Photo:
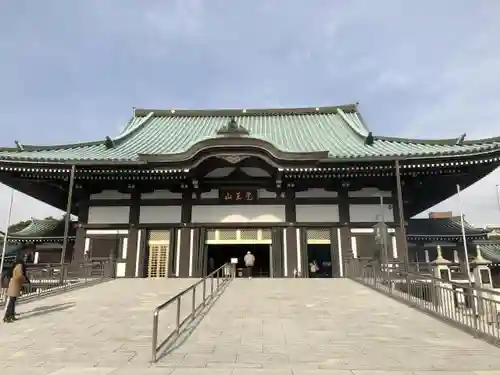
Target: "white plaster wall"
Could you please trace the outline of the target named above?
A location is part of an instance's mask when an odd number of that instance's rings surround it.
[[[374,229],[373,227],[371,228],[353,228],[349,231],[353,234],[367,234],[374,233]],[[395,233],[395,229],[393,228],[388,228],[388,233]]]
[[[213,198],[217,198],[219,197],[219,193],[218,189],[212,189],[211,191],[202,193],[201,195],[201,199]]]
[[[213,206],[193,206],[192,213],[192,223],[251,223],[274,222],[285,222],[285,207],[282,205],[235,205]]]
[[[380,221],[381,209],[380,205],[372,205],[366,204],[364,205],[350,205],[349,209],[351,222],[376,222]],[[393,208],[392,205],[385,204],[383,213],[384,217],[384,221],[389,222],[393,222],[394,220]]]
[[[122,234],[126,235],[128,234],[128,230],[124,230],[104,229],[103,230],[99,229],[89,229],[86,231],[86,235],[118,235]],[[87,241],[86,244],[86,249],[89,249],[90,243],[90,239],[86,238],[89,240],[87,247]]]
[[[131,194],[129,193],[122,193],[116,190],[103,190],[102,192],[95,194],[91,194],[90,197],[91,200],[95,200],[114,199],[130,199]]]
[[[116,277],[125,277],[126,266],[126,262],[117,262],[116,267]]]
[[[380,190],[377,188],[372,188],[366,187],[368,188],[364,188],[357,191],[349,191],[348,194],[349,197],[377,197],[381,195],[384,197],[391,197],[392,193],[389,191],[384,191]]]
[[[296,205],[296,221],[300,223],[301,222],[339,222],[339,212],[338,205]]]
[[[159,223],[181,223],[181,206],[141,206],[140,211],[139,222],[144,224]]]
[[[129,215],[130,207],[128,206],[89,206],[88,221],[89,224],[125,224],[129,223]]]
[[[327,191],[324,189],[318,188],[314,188],[306,191],[300,191],[295,194],[296,198],[334,198],[338,196],[338,193],[335,191]]]
[[[270,192],[265,189],[259,189],[258,192],[258,198],[276,198],[276,193],[274,192]]]
[[[141,199],[146,199],[144,200],[153,199],[182,199],[182,193],[174,193],[168,190],[157,190],[153,192],[145,193],[141,194]]]

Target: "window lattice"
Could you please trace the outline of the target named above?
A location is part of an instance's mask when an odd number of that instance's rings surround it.
[[[307,239],[310,240],[320,240],[327,241],[331,240],[331,234],[330,229],[312,229],[307,231]]]
[[[167,277],[168,273],[168,258],[170,242],[170,231],[150,231],[149,233],[148,250],[149,248],[148,267],[148,277],[154,278]]]
[[[258,232],[260,232],[256,229],[242,229],[240,232],[240,239],[243,240],[258,240]]]
[[[208,230],[206,234],[206,240],[211,241],[217,240],[216,239],[216,231],[214,230]]]
[[[170,236],[170,232],[168,231],[150,231],[149,234],[149,241],[169,241]]]
[[[262,240],[272,240],[272,235],[271,230],[263,229],[262,231],[261,229],[262,236]]]
[[[219,240],[225,240],[223,241],[233,240],[237,240],[237,231],[233,229],[229,229],[227,230],[219,230]]]
[[[157,278],[161,277],[163,278],[167,276],[168,252],[168,245],[149,245],[149,252],[148,273],[148,277]]]

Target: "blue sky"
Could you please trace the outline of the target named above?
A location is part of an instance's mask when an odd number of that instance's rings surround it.
[[[0,15],[0,81],[1,145],[12,145],[16,138],[25,144],[51,144],[98,139],[118,133],[132,113],[132,107],[167,108],[318,106],[360,102],[360,109],[372,132],[381,135],[430,138],[452,138],[466,132],[468,139],[500,135],[500,50],[497,46],[500,39],[500,0],[442,0],[438,1],[372,0],[313,0],[301,1],[279,0],[77,0],[13,1],[3,0]],[[475,224],[500,223],[500,211],[496,206],[495,185],[500,182],[500,173],[496,172],[464,192],[465,211],[468,219]],[[55,210],[18,193],[15,198],[13,220],[57,214]],[[0,190],[0,212],[6,212],[10,191],[2,186]],[[440,205],[439,209],[458,209],[458,201],[454,198]]]

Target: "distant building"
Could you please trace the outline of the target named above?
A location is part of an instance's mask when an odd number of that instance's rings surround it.
[[[449,218],[453,217],[453,212],[451,211],[446,211],[444,212],[430,212],[429,214],[429,218],[432,219]]]

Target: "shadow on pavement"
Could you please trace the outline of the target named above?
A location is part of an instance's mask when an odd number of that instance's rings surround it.
[[[207,304],[191,322],[186,323],[185,327],[181,331],[180,336],[167,345],[162,352],[158,354],[157,358],[157,362],[159,362],[177,349],[181,347],[189,338],[195,330],[201,323],[224,292],[231,283],[231,281],[222,287],[214,296],[214,298],[210,299]]]
[[[37,307],[33,309],[19,314],[20,318],[25,319],[48,314],[55,312],[62,311],[72,308],[75,304],[74,302],[70,302],[68,303],[64,303]]]

